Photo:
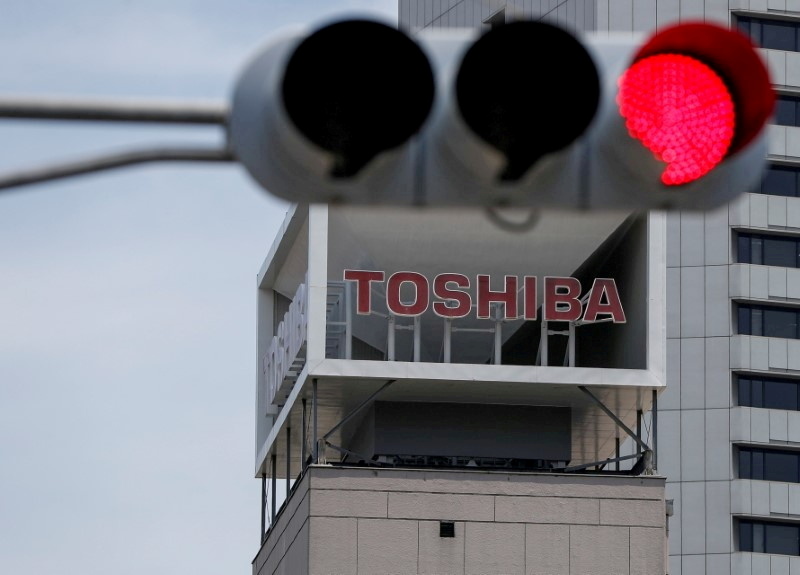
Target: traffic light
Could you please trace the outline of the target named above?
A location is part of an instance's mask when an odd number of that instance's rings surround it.
[[[364,18],[334,20],[312,28],[287,31],[255,56],[241,74],[234,91],[229,130],[234,154],[260,185],[273,194],[291,201],[391,205],[546,207],[574,209],[709,209],[753,188],[766,164],[766,124],[772,116],[775,97],[767,70],[755,46],[737,30],[702,22],[678,23],[648,35],[581,35],[542,21],[522,20],[487,29],[424,29],[412,37],[385,22]]]

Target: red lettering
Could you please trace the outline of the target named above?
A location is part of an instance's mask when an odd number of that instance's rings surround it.
[[[344,280],[350,280],[356,282],[357,313],[363,315],[371,313],[371,292],[370,283],[374,281],[384,281],[384,273],[380,271],[374,271],[356,270],[344,269]]]
[[[390,312],[400,316],[417,316],[422,314],[427,310],[429,303],[429,285],[427,279],[421,274],[414,272],[395,272],[389,279],[387,283],[387,306]],[[414,300],[407,304],[402,302],[401,297],[401,288],[403,283],[410,283],[414,286],[415,290]]]
[[[534,276],[524,276],[524,320],[537,320],[537,278]]]
[[[578,279],[570,277],[544,277],[544,308],[543,317],[544,321],[577,321],[581,316],[582,309],[580,300],[581,286]]]
[[[477,275],[478,287],[478,309],[477,318],[484,319],[490,318],[490,306],[491,302],[504,303],[504,319],[515,319],[518,317],[517,310],[517,276],[505,276],[505,290],[497,292],[490,290],[490,275]]]
[[[597,321],[597,315],[607,315],[611,317],[614,323],[626,323],[626,319],[620,299],[616,284],[614,279],[606,278],[598,278],[594,280],[592,288],[589,295],[584,316],[584,321],[591,322]]]
[[[453,284],[459,288],[470,288],[470,282],[468,278],[462,274],[448,273],[438,274],[434,279],[433,288],[434,295],[445,301],[437,301],[433,303],[433,310],[438,316],[448,318],[461,318],[467,316],[471,309],[471,296],[466,292],[461,290],[449,288],[449,284]],[[454,302],[458,305],[451,306],[446,302]]]

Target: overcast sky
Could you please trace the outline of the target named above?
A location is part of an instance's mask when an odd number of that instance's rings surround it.
[[[0,574],[37,574],[247,574],[259,544],[261,482],[254,477],[255,277],[289,206],[257,188],[238,165],[167,165],[128,168],[0,192]],[[134,97],[227,100],[239,69],[263,42],[283,26],[364,11],[396,20],[397,1],[265,0],[101,0],[4,0],[0,17],[0,95]],[[0,120],[0,174],[40,164],[148,144],[221,143],[223,134],[215,128],[180,129]]]

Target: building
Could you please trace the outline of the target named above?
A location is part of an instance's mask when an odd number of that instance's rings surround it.
[[[791,1],[681,2],[677,0],[648,2],[451,2],[437,10],[438,2],[400,1],[400,25],[411,32],[426,27],[485,26],[519,16],[545,18],[585,31],[647,32],[672,21],[700,18],[742,28],[761,48],[779,95],[774,125],[770,127],[769,169],[760,188],[723,208],[702,214],[672,213],[667,216],[667,386],[658,403],[658,472],[666,478],[666,497],[675,505],[669,533],[669,574],[800,574],[800,400],[800,348],[797,316],[800,297],[800,275],[797,250],[800,219],[798,194],[800,65],[800,3]]]
[[[800,574],[800,377],[798,239],[800,228],[797,165],[800,155],[797,104],[800,93],[800,2],[768,2],[472,2],[400,1],[399,26],[413,35],[423,27],[490,27],[518,17],[542,17],[579,31],[646,32],[666,23],[699,17],[743,28],[761,46],[780,96],[775,122],[770,128],[770,166],[761,187],[721,209],[702,213],[652,213],[644,218],[622,213],[570,222],[568,214],[550,214],[554,228],[534,228],[533,237],[513,236],[522,245],[543,245],[539,254],[518,246],[476,214],[387,212],[376,209],[297,207],[289,216],[259,274],[257,451],[256,474],[264,484],[264,543],[254,561],[254,573],[351,572],[565,573]],[[507,322],[499,305],[488,304],[489,319],[465,317],[450,323],[427,308],[436,277],[445,273],[468,277],[489,276],[490,285],[511,274],[523,286],[525,277],[615,278],[629,322],[549,330],[542,323],[542,290],[537,291],[538,321]],[[533,448],[518,440],[521,421],[540,420],[543,405],[551,417],[536,431],[551,433]],[[417,303],[424,287],[432,290],[423,312],[387,313]],[[359,290],[373,294],[368,315],[354,313]],[[592,341],[611,342],[612,354],[594,354]],[[548,237],[570,256],[554,262]],[[278,513],[276,480],[290,493]],[[388,280],[397,272],[410,272],[396,280],[393,304]],[[275,333],[284,352],[268,357]],[[647,303],[629,299],[631,292],[647,293]],[[470,412],[481,403],[501,411]],[[381,275],[353,275],[345,282],[346,269]],[[442,442],[443,428],[461,432]],[[413,429],[401,425],[416,416]]]
[[[256,472],[264,484],[265,539],[253,565],[256,573],[660,573],[666,564],[666,510],[663,479],[653,467],[656,419],[644,420],[664,388],[665,328],[665,219],[663,214],[638,215],[621,212],[598,214],[551,213],[526,232],[508,232],[478,210],[419,210],[296,204],[258,275],[259,363]],[[602,323],[552,321],[548,297],[569,298],[564,287],[576,284],[592,286]],[[639,443],[629,456],[619,453],[626,436]],[[276,500],[279,486],[291,495],[283,502]]]

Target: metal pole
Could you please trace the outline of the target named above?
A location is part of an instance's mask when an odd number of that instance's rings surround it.
[[[395,361],[395,316],[389,316],[387,324],[388,324],[387,343],[387,351],[388,361]]]
[[[494,344],[495,349],[494,352],[494,364],[499,366],[502,362],[502,322],[500,318],[500,306],[495,304],[495,321]]]
[[[271,455],[271,466],[272,470],[271,483],[272,490],[271,497],[271,525],[274,524],[276,517],[276,494],[277,480],[276,476],[277,472],[277,461],[276,454]]]
[[[444,318],[444,363],[451,363],[451,349],[452,327],[452,320],[449,318]]]
[[[267,488],[266,475],[265,472],[262,476],[262,486],[261,509],[261,536],[260,541],[263,542],[265,538],[266,534],[266,517],[267,495]]]
[[[352,359],[352,307],[351,286],[351,282],[346,282],[344,294],[345,296],[345,312],[346,316],[345,321],[345,358],[349,360]]]
[[[569,322],[568,348],[569,366],[574,367],[575,366],[576,344],[575,337],[576,339],[576,331],[575,322]],[[619,467],[619,464],[616,466]]]
[[[5,118],[116,122],[140,122],[225,125],[228,121],[229,111],[227,104],[218,102],[148,100],[134,99],[101,99],[9,97],[0,97],[0,117]]]
[[[542,320],[541,329],[541,340],[540,344],[541,354],[541,359],[540,366],[547,366],[549,361],[548,354],[548,322]]]
[[[421,320],[420,316],[415,316],[414,319],[413,330],[414,328],[414,337],[413,362],[419,362],[421,357]]]
[[[657,427],[658,415],[657,392],[654,388],[652,392],[652,422],[653,436],[652,441],[653,463],[653,468],[657,470],[657,437],[658,425]]]
[[[286,484],[285,482],[286,490],[286,497],[288,498],[290,491],[291,483],[290,485],[291,469],[291,427],[287,426],[286,435]]]
[[[312,458],[313,463],[318,463],[319,455],[318,442],[317,444],[318,434],[318,400],[317,387],[318,385],[317,378],[314,378],[312,382],[312,437],[313,441]]]
[[[307,413],[307,401],[305,397],[302,400],[302,415],[301,438],[301,473],[305,470],[307,458],[307,433],[306,429]]]
[[[134,150],[113,154],[101,155],[78,160],[8,173],[0,174],[0,189],[12,188],[64,178],[129,166],[153,162],[180,161],[215,162],[235,162],[234,152],[226,148],[154,147],[147,149]]]
[[[620,462],[619,458],[621,457],[620,448],[620,438],[617,436],[615,439],[615,456],[617,460],[615,466],[616,471],[620,471]]]
[[[636,427],[636,435],[637,439],[636,446],[637,454],[640,455],[642,451],[641,446],[642,417],[643,413],[642,410],[637,410]]]

